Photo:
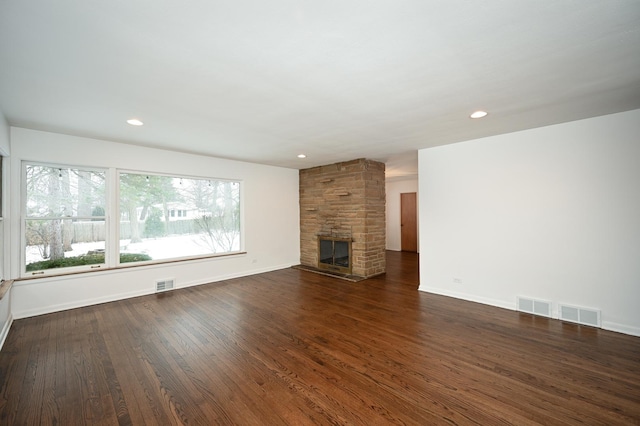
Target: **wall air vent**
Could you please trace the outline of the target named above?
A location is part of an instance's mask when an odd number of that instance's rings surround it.
[[[517,296],[517,310],[523,312],[547,317],[551,318],[551,313],[552,303],[547,301],[528,298]]]
[[[174,287],[174,280],[175,279],[172,278],[168,279],[160,280],[156,281],[156,292],[162,292],[173,289]]]
[[[561,320],[601,328],[601,314],[599,310],[588,308],[559,304],[559,317]]]

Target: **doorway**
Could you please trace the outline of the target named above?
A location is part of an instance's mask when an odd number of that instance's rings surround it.
[[[401,193],[401,251],[417,252],[417,211],[416,192],[410,193]]]

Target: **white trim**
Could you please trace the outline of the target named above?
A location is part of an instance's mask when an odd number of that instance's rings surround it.
[[[517,303],[507,303],[493,299],[490,299],[464,293],[453,292],[436,288],[421,286],[417,290],[429,293],[456,298],[467,301],[479,303],[509,310],[517,311]],[[640,337],[640,328],[608,321],[601,321],[601,329],[633,336]],[[552,316],[546,318],[562,321],[565,321],[558,317],[558,313],[556,309],[551,309]]]
[[[0,332],[0,350],[1,350],[7,337],[14,318],[12,314],[10,313],[8,318],[3,328]]]
[[[0,223],[0,279],[6,279],[11,276],[10,271],[10,243],[11,233],[9,216],[8,216],[10,209],[10,202],[9,198],[10,188],[9,182],[11,178],[11,163],[9,157],[2,156],[0,160],[2,163],[2,176],[0,190],[2,193],[2,204],[0,214],[2,216],[2,220]]]
[[[285,269],[292,267],[295,264],[286,264],[284,265],[278,265],[273,267],[250,270],[251,271],[244,271],[241,273],[235,273],[218,276],[214,278],[205,280],[198,280],[190,282],[179,284],[175,288],[177,289],[190,287],[205,284],[213,283],[232,279],[245,277],[253,275]]]
[[[640,337],[640,328],[612,322],[601,321],[601,325],[602,329],[615,332],[621,333],[638,337]]]
[[[450,297],[451,297],[463,300],[492,306],[510,310],[514,311],[518,310],[517,309],[516,303],[509,303],[499,300],[486,298],[475,295],[465,293],[455,292],[450,291],[432,287],[420,286],[417,290]]]
[[[153,289],[144,289],[146,290],[139,291],[116,294],[95,298],[54,305],[48,306],[42,309],[35,309],[13,312],[15,319],[21,319],[56,312],[99,304],[114,301],[126,299],[154,293]]]

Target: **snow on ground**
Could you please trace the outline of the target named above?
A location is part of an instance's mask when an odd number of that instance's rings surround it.
[[[159,238],[155,238],[144,239],[138,243],[131,243],[130,240],[120,240],[120,253],[143,253],[149,255],[152,259],[157,260],[180,257],[211,254],[212,252],[208,245],[203,241],[200,235],[185,235],[183,236],[171,236]],[[65,252],[65,257],[73,257],[82,255],[94,250],[105,250],[105,241],[100,242],[82,243],[72,244],[73,251]],[[26,264],[45,260],[41,256],[38,246],[27,246],[26,251]],[[237,237],[231,251],[235,251],[239,250],[238,238]],[[217,252],[222,252],[229,251],[218,247]]]

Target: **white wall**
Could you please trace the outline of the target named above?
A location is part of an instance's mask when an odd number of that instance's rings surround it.
[[[405,179],[393,179],[385,181],[386,195],[386,250],[401,251],[401,226],[400,194],[405,193],[418,192],[418,176]],[[418,241],[418,252],[420,251]]]
[[[10,154],[10,136],[9,138],[10,132],[9,127],[5,118],[4,114],[0,111],[0,155],[7,156]]]
[[[423,150],[419,152],[421,251],[420,266],[421,290],[514,309],[518,295],[547,300],[562,303],[601,309],[603,328],[640,336],[640,109],[627,112]]]
[[[247,254],[210,259],[87,273],[67,276],[41,278],[16,282],[13,287],[12,310],[16,318],[150,293],[154,292],[156,280],[173,277],[177,287],[189,286],[283,268],[299,263],[299,235],[298,170],[259,165],[128,145],[111,142],[11,127],[11,190],[13,194],[20,194],[21,161],[25,160],[76,165],[116,168],[183,175],[243,180],[244,248]],[[11,247],[20,247],[20,197],[13,197],[11,201]],[[11,269],[16,277],[20,268],[20,254],[16,251],[11,253]]]

